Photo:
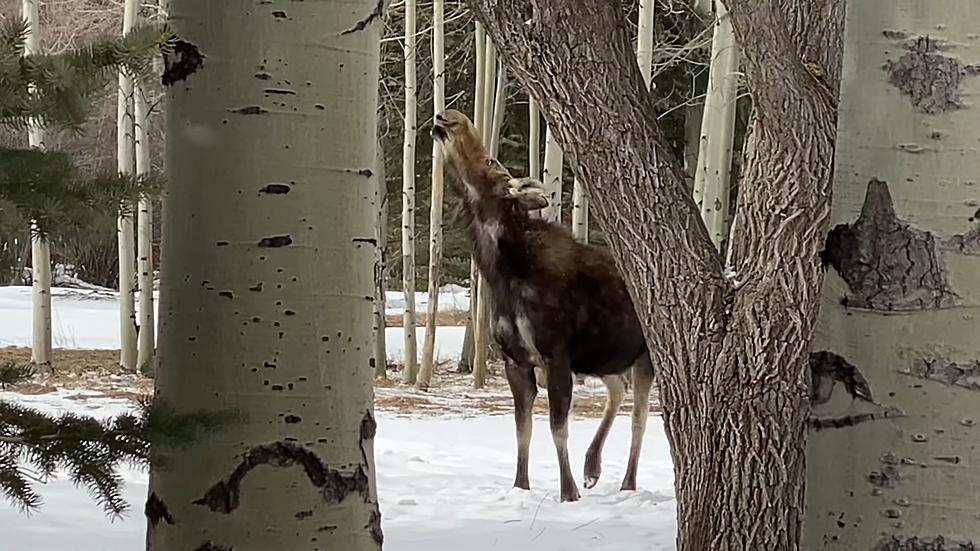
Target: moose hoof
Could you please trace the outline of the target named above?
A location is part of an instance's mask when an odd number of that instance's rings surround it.
[[[580,494],[578,490],[573,485],[572,488],[561,492],[561,502],[574,502],[580,500]]]

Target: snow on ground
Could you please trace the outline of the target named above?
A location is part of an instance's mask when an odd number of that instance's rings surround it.
[[[116,349],[120,348],[118,294],[111,290],[91,286],[85,289],[71,288],[52,288],[52,339],[54,348],[87,349]],[[26,286],[0,287],[0,346],[32,346],[32,289]],[[436,360],[440,362],[458,359],[461,350],[465,329],[459,326],[438,327],[436,342]],[[440,311],[465,310],[469,306],[468,289],[451,285],[443,288],[439,297]],[[404,332],[402,327],[387,327],[386,332],[386,343],[389,362],[400,363],[404,360]],[[387,292],[386,311],[390,314],[400,314],[404,305],[404,294],[399,292]],[[416,293],[416,311],[425,313],[427,293]],[[416,330],[417,348],[421,351],[426,329],[419,326]]]
[[[582,501],[562,504],[557,501],[558,481],[556,459],[545,416],[536,416],[530,462],[531,492],[512,489],[515,449],[513,421],[509,415],[480,416],[402,417],[379,411],[375,454],[386,551],[496,551],[551,551],[674,550],[675,514],[672,466],[660,418],[651,415],[643,450],[636,492],[618,492],[629,445],[629,420],[625,415],[616,420],[605,447],[603,477],[593,490],[582,490]],[[11,506],[0,507],[0,551],[137,551],[144,548],[145,522],[141,513],[147,485],[146,472],[124,469],[125,497],[133,509],[125,518],[112,521],[90,500],[86,491],[60,477],[40,488],[44,503],[38,513],[28,518]],[[0,392],[0,400],[11,400],[52,413],[69,410],[98,417],[118,414],[129,408],[129,402],[99,397],[75,401],[67,391],[38,395]],[[581,484],[582,459],[599,420],[573,420],[569,442],[573,471]]]

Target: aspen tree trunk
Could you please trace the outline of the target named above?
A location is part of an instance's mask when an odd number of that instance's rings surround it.
[[[468,373],[472,371],[474,355],[474,321],[476,317],[478,298],[479,274],[474,260],[471,258],[470,264],[469,291],[470,299],[468,316],[464,332],[464,338],[461,356],[457,366],[457,373]],[[474,124],[482,133],[483,125],[485,82],[486,74],[485,70],[486,38],[485,31],[481,23],[476,22],[474,34],[475,38],[475,61],[474,111],[473,118]]]
[[[134,205],[124,201],[117,221],[119,265],[120,343],[120,364],[125,371],[134,371],[137,367],[137,338],[135,304],[136,266]],[[117,125],[117,165],[119,174],[131,175],[135,172],[133,81],[125,70],[121,70],[118,78]],[[125,0],[124,9],[123,35],[127,34],[134,25],[138,8],[138,0]]]
[[[155,338],[155,324],[153,287],[154,277],[152,247],[153,219],[153,204],[149,196],[139,199],[137,219],[138,233],[138,283],[140,314],[138,337],[138,355],[137,364],[140,372],[145,375],[154,374]],[[137,84],[134,88],[135,148],[136,175],[144,175],[150,171],[150,153],[148,139],[148,110],[143,88]]]
[[[36,233],[38,229],[32,221],[31,235],[32,281],[32,298],[33,302],[32,323],[32,363],[42,370],[50,369],[52,350],[51,272],[50,249],[49,241]],[[28,32],[25,42],[24,55],[32,55],[41,53],[41,40],[39,10],[39,0],[22,0],[22,14],[28,25]],[[45,149],[45,129],[33,120],[28,130],[29,147],[34,148]]]
[[[545,149],[542,182],[546,188],[550,190],[549,205],[541,210],[541,216],[546,220],[557,223],[561,223],[562,187],[563,157],[563,152],[554,135],[550,123],[546,129]]]
[[[218,431],[186,447],[168,449],[168,464],[152,470],[147,507],[147,547],[153,551],[309,549],[380,551],[382,539],[373,460],[372,302],[374,279],[376,215],[371,171],[377,160],[377,93],[381,23],[374,0],[306,2],[250,7],[227,1],[173,0],[174,30],[204,55],[204,64],[169,89],[167,117],[169,192],[164,208],[160,345],[156,396],[179,413],[210,409],[234,413]]]
[[[377,210],[378,220],[376,225],[375,290],[374,330],[375,334],[374,351],[374,366],[376,378],[387,379],[386,317],[385,269],[387,238],[388,207],[386,169],[383,149],[379,143],[378,148],[375,176],[377,183]]]
[[[638,28],[636,52],[637,52],[637,59],[645,84],[649,89],[652,78],[653,49],[654,35],[654,10],[655,0],[639,0],[638,17]]]
[[[830,265],[823,289],[820,322],[813,347],[854,372],[848,380],[865,383],[857,400],[847,386],[821,380],[824,392],[814,404],[818,419],[842,419],[848,422],[823,423],[809,438],[806,549],[956,550],[980,547],[980,405],[980,216],[976,180],[980,159],[976,146],[980,112],[964,99],[980,90],[976,69],[980,59],[980,44],[975,41],[980,4],[965,0],[936,3],[928,10],[913,0],[871,0],[848,4],[831,230],[825,255]]]
[[[444,170],[442,149],[438,141],[432,140],[432,151],[429,260],[427,316],[422,361],[417,383],[419,390],[427,390],[430,385],[435,363],[434,356],[436,336],[439,293],[440,266],[442,251],[443,234],[442,230],[443,216]],[[433,0],[433,33],[432,44],[433,66],[433,116],[445,110],[444,47],[444,0]]]
[[[583,187],[577,177],[574,181],[573,191],[572,224],[572,231],[575,238],[584,243],[588,243],[589,239],[589,231],[588,198]]]
[[[540,113],[537,104],[529,94],[528,100],[529,106],[529,136],[528,140],[529,148],[529,162],[528,177],[536,179],[540,179],[541,175],[540,158]]]
[[[739,201],[737,232],[732,236],[732,271],[729,275],[685,183],[682,166],[659,128],[655,97],[647,92],[632,47],[633,38],[619,4],[605,0],[467,0],[477,17],[486,27],[513,76],[533,93],[557,138],[575,161],[576,174],[588,188],[591,204],[640,315],[653,362],[674,464],[677,499],[678,551],[800,550],[805,492],[810,352],[823,276],[819,256],[828,227],[840,52],[834,33],[840,29],[844,4],[835,0],[792,1],[725,0],[744,59],[746,81],[754,100],[753,127],[740,189],[751,201]]]
[[[499,138],[506,106],[506,73],[503,67],[496,71],[497,58],[495,45],[492,40],[486,40],[486,54],[484,58],[484,77],[483,112],[481,116],[483,140],[492,156],[496,156],[499,145]],[[490,337],[489,320],[491,315],[490,308],[489,285],[478,284],[476,300],[473,346],[474,351],[472,366],[474,378],[474,388],[480,389],[485,387],[489,372],[488,366]]]
[[[716,8],[711,60],[699,142],[699,153],[695,172],[694,191],[695,202],[700,206],[702,217],[716,247],[723,251],[729,236],[729,217],[730,178],[736,109],[738,52],[731,20],[723,2],[715,2]]]
[[[418,367],[415,314],[415,154],[417,130],[416,25],[416,0],[405,0],[405,27],[404,48],[405,70],[405,103],[403,157],[402,253],[403,259],[403,288],[405,307],[403,318],[404,352],[403,383],[412,384],[416,383]]]

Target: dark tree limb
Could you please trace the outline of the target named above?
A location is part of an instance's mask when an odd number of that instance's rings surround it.
[[[754,118],[739,199],[731,278],[724,277],[722,262],[685,187],[680,162],[672,155],[657,124],[653,96],[645,89],[635,59],[634,44],[618,2],[603,0],[467,0],[479,20],[485,25],[508,69],[534,97],[588,194],[597,220],[628,283],[657,369],[657,380],[675,466],[678,501],[678,550],[798,549],[803,518],[809,344],[812,337],[822,279],[819,256],[828,227],[841,40],[826,33],[840,32],[843,12],[841,0],[726,0],[742,55],[744,70],[754,103]]]

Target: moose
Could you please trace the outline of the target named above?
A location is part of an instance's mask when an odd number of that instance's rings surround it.
[[[602,449],[627,388],[623,374],[633,368],[633,398],[631,448],[621,490],[635,490],[638,462],[649,409],[649,398],[654,372],[642,329],[624,281],[607,250],[577,241],[566,227],[529,216],[529,212],[547,206],[546,191],[540,180],[513,177],[497,159],[490,157],[472,121],[460,111],[450,110],[437,114],[430,134],[441,144],[448,168],[464,197],[463,218],[472,241],[474,258],[491,297],[492,335],[503,354],[507,380],[514,399],[517,446],[517,465],[514,487],[530,490],[528,468],[533,403],[538,392],[534,366],[545,370],[551,432],[559,461],[561,502],[576,501],[581,497],[570,468],[567,442],[574,373],[600,377],[608,391],[603,417],[585,456],[584,488],[593,488],[600,478]]]

